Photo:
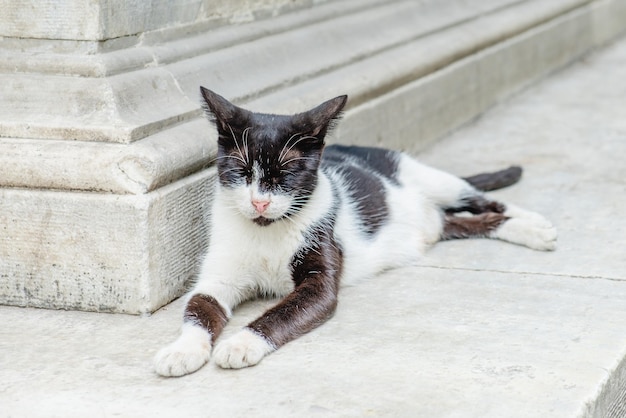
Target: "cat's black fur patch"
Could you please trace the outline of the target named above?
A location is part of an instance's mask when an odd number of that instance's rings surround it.
[[[471,238],[474,237],[487,237],[510,218],[504,215],[506,209],[506,205],[500,202],[488,199],[479,191],[475,190],[472,193],[460,198],[454,207],[448,207],[444,208],[444,228],[441,235],[442,240]],[[461,216],[455,216],[461,212],[468,212],[474,215],[469,217]]]
[[[204,328],[211,334],[213,342],[219,336],[227,321],[228,317],[225,311],[219,304],[216,299],[211,296],[202,294],[196,294],[188,301],[184,314],[184,322],[191,322]]]
[[[341,199],[336,187],[332,187],[334,204],[330,211],[323,218],[323,220],[312,226],[309,231],[306,242],[311,244],[299,249],[294,255],[290,263],[290,267],[292,271],[292,278],[296,287],[300,285],[307,276],[312,272],[319,274],[329,269],[334,270],[334,273],[340,274],[342,262],[342,255],[343,251],[340,244],[336,240],[334,236],[334,231],[338,207],[341,205]],[[331,259],[324,259],[329,256]]]
[[[487,237],[505,222],[509,219],[501,213],[490,212],[486,212],[469,217],[461,217],[450,215],[446,215],[444,219],[444,227],[441,238],[443,240],[471,238]]]
[[[384,179],[397,185],[398,154],[392,151],[379,148],[333,145],[325,149],[322,159],[322,169],[338,174],[345,183],[358,212],[362,229],[369,236],[374,235],[385,223],[389,217],[389,210],[387,206]]]
[[[336,206],[325,216],[323,221],[313,226],[309,232],[310,236],[307,240],[310,244],[300,249],[293,257],[291,263],[292,276],[295,286],[295,290],[277,305],[266,312],[258,319],[250,323],[247,327],[267,340],[272,346],[276,348],[322,324],[334,313],[337,305],[337,296],[343,265],[343,251],[341,246],[334,237],[334,231],[336,211]]]
[[[338,145],[337,144],[326,147],[323,157],[322,165],[332,166],[336,164],[344,164],[348,162],[367,168],[376,173],[384,177],[394,184],[398,184],[397,175],[399,158],[397,152],[386,149],[372,147],[350,146]]]
[[[487,199],[482,195],[477,192],[474,194],[462,197],[454,207],[447,207],[443,210],[448,214],[452,214],[462,212],[468,212],[474,214],[480,214],[488,212],[495,213],[504,213],[506,210],[506,206],[500,202]]]

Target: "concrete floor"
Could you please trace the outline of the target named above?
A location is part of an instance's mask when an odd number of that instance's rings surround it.
[[[626,219],[623,215],[626,199],[626,40],[621,41],[540,83],[424,152],[421,160],[464,176],[519,163],[526,168],[522,183],[494,195],[546,215],[560,230],[558,251],[545,254],[502,242],[480,240],[439,243],[428,253],[421,266],[395,270],[373,280],[342,290],[337,315],[327,324],[264,359],[257,367],[241,370],[221,370],[211,363],[193,375],[176,379],[160,378],[151,371],[151,360],[157,349],[177,336],[182,308],[180,300],[149,317],[38,310],[0,306],[0,417],[175,417],[378,416],[401,417],[528,417],[625,416],[626,406],[617,400],[626,390]],[[272,301],[258,301],[240,307],[226,332],[230,333],[260,313]]]

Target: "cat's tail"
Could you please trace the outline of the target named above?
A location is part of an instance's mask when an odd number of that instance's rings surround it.
[[[490,173],[483,173],[468,177],[462,178],[477,189],[483,191],[491,191],[507,187],[518,182],[522,174],[522,168],[518,166],[512,166],[506,169]]]

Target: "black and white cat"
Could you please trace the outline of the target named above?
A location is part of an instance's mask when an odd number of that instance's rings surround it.
[[[350,283],[392,267],[414,264],[428,246],[442,239],[481,237],[500,239],[539,250],[554,250],[557,235],[554,227],[541,215],[491,200],[480,191],[501,187],[517,181],[521,172],[517,167],[500,172],[463,179],[423,165],[404,153],[384,149],[334,145],[325,147],[324,139],[346,103],[347,95],[334,98],[306,112],[290,116],[254,113],[238,107],[213,92],[201,87],[208,115],[214,120],[219,134],[217,163],[218,179],[213,207],[210,248],[203,260],[197,283],[188,296],[181,334],[177,340],[159,351],[154,360],[156,372],[164,376],[180,376],[194,372],[204,365],[212,355],[218,365],[225,368],[240,368],[254,365],[274,350],[325,322],[335,311],[340,283]],[[276,295],[283,298],[279,303],[231,337],[213,347],[234,308],[243,301],[259,295]]]

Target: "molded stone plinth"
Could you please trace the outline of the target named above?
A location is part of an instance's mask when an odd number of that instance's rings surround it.
[[[432,0],[418,1],[384,0],[300,1],[268,0],[258,2],[207,0],[137,2],[123,1],[70,2],[62,10],[50,1],[35,3],[23,0],[0,7],[0,206],[0,304],[137,313],[153,311],[182,293],[207,243],[206,227],[210,198],[211,167],[215,153],[215,132],[201,113],[198,86],[203,85],[254,111],[297,113],[343,93],[350,96],[344,119],[330,140],[367,145],[381,145],[414,152],[480,114],[495,103],[620,34],[626,27],[626,0]]]
[[[206,246],[211,194],[215,172],[210,168],[149,193],[140,195],[121,195],[79,192],[51,191],[20,189],[0,189],[0,293],[1,303],[22,306],[140,314],[152,312],[181,294],[195,273],[199,257]]]

